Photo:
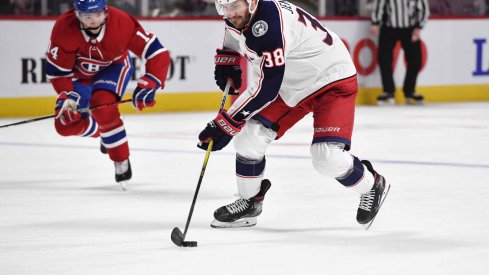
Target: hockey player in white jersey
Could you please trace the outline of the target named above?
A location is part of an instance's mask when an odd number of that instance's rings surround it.
[[[346,187],[360,193],[360,203],[357,213],[357,221],[367,229],[371,225],[387,194],[390,187],[383,176],[376,172],[369,161],[359,159],[348,152],[351,145],[351,137],[354,120],[355,100],[358,88],[355,68],[347,49],[339,37],[333,32],[326,28],[315,18],[300,8],[286,1],[268,0],[216,0],[217,11],[224,17],[225,29],[223,48],[218,50],[215,59],[215,77],[217,85],[223,90],[228,79],[232,80],[232,91],[241,87],[240,58],[246,58],[252,65],[251,83],[228,110],[221,111],[199,135],[199,148],[207,149],[211,137],[214,143],[212,150],[219,150],[225,147],[233,137],[236,151],[236,167],[238,198],[235,202],[217,209],[211,226],[220,228],[254,226],[262,210],[264,196],[272,184],[264,177],[266,159],[264,154],[269,144],[280,137],[307,114],[312,112],[314,119],[312,144],[310,148],[313,165],[320,174],[333,178]]]

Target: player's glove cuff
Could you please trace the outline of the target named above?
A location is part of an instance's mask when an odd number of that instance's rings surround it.
[[[226,134],[230,136],[234,136],[238,134],[245,123],[244,121],[240,122],[241,121],[237,121],[232,118],[227,114],[226,110],[222,110],[214,120],[214,123]]]
[[[157,89],[161,88],[161,84],[160,80],[151,74],[148,73],[146,74],[137,80],[138,86],[139,88],[144,89]]]
[[[216,50],[216,54],[214,57],[214,61],[216,65],[233,66],[239,66],[241,61],[242,56],[237,52],[232,50],[222,49],[218,49]]]
[[[57,104],[55,109],[57,109],[61,108],[65,100],[69,99],[73,101],[77,106],[80,104],[81,96],[76,92],[73,91],[69,92],[63,92],[57,95],[56,104]]]

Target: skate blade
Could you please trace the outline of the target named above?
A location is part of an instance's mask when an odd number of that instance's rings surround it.
[[[257,223],[257,217],[250,217],[248,218],[243,218],[233,222],[221,222],[217,220],[213,220],[210,226],[214,228],[233,228],[250,227],[255,226]]]
[[[424,102],[422,101],[411,100],[407,100],[406,103],[406,105],[411,106],[423,106],[424,104]]]
[[[406,101],[406,105],[419,106],[420,106],[424,105],[424,101],[422,100],[418,100],[410,98],[407,98]]]
[[[390,189],[390,184],[386,182],[386,189],[385,187],[383,197],[380,204],[379,209],[377,213],[374,217],[369,223],[361,225],[364,227],[364,230],[368,230],[371,226],[375,219],[378,215],[378,213],[380,210],[383,204],[385,199],[387,196]]]
[[[377,103],[378,106],[394,106],[395,104],[395,100],[393,99],[390,99],[386,100],[378,100]]]
[[[125,181],[120,181],[118,182],[120,185],[123,191],[126,191],[130,189],[131,185],[130,182],[131,184],[131,180],[123,180]]]

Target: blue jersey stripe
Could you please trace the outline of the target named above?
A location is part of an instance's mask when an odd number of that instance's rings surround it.
[[[164,48],[163,46],[158,39],[158,38],[155,37],[155,38],[148,47],[145,53],[144,57],[145,59],[149,59],[154,53]]]
[[[48,77],[49,78],[53,78],[62,77],[71,76],[73,75],[73,71],[64,71],[59,69],[55,66],[49,62],[46,62],[46,74]]]

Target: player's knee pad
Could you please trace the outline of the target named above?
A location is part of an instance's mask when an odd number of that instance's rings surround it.
[[[353,157],[351,154],[344,150],[344,144],[339,143],[323,142],[311,144],[310,153],[311,151],[313,165],[318,172],[323,175],[334,178],[339,178],[341,177],[350,171],[353,165]]]
[[[237,154],[245,158],[252,159],[260,159],[264,156],[269,143],[273,141],[277,136],[276,132],[264,126],[259,122],[251,119],[246,124],[242,129],[240,133],[234,137],[234,146],[236,150]]]
[[[363,165],[359,159],[344,150],[344,145],[337,143],[316,143],[311,146],[311,153],[313,157],[313,165],[320,174],[334,178],[340,183],[346,187],[351,188],[362,194],[369,190],[372,185],[373,179],[372,175],[364,176],[366,172]]]

